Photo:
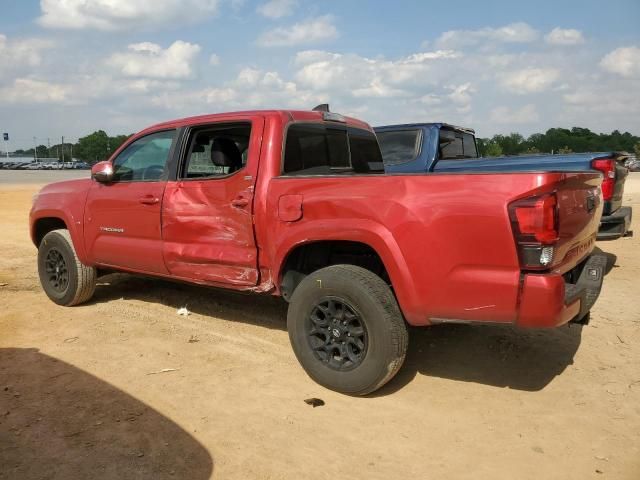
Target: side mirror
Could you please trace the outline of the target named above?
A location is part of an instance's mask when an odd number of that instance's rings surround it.
[[[100,183],[108,183],[112,181],[114,172],[111,162],[107,161],[101,161],[92,166],[91,171],[91,178]]]

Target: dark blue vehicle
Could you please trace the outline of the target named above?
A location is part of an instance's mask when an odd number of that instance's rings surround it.
[[[598,170],[604,175],[602,186],[604,205],[598,239],[614,239],[628,234],[632,216],[631,208],[622,206],[624,183],[628,174],[628,169],[616,159],[617,155],[613,152],[554,155],[539,154],[522,156],[490,157],[479,157],[474,130],[442,123],[419,123],[376,127],[375,130],[381,149],[386,173],[425,173],[529,171],[533,170],[554,171],[575,171]]]

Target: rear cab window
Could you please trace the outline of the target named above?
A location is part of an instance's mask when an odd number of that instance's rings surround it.
[[[289,125],[286,136],[282,172],[282,176],[342,175],[372,173],[383,173],[382,157],[376,136],[368,130],[348,126],[316,123],[294,123]]]

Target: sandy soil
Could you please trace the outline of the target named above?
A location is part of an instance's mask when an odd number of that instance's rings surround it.
[[[599,243],[601,250],[617,256],[588,326],[529,332],[505,327],[442,326],[412,331],[408,359],[398,377],[370,398],[352,398],[325,390],[312,382],[294,360],[285,329],[285,307],[278,299],[234,294],[123,275],[105,276],[92,303],[74,308],[57,307],[42,294],[37,279],[34,248],[28,239],[27,216],[35,184],[0,188],[0,285],[0,323],[0,478],[123,479],[129,478],[242,479],[328,478],[567,479],[607,478],[637,480],[640,470],[640,237]],[[640,174],[634,174],[627,183],[625,203],[635,205],[637,230],[640,235]],[[327,404],[315,409],[303,402],[310,397],[322,398]],[[180,318],[175,311],[186,305],[193,314]]]

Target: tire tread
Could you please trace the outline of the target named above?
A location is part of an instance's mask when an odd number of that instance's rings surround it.
[[[97,273],[95,267],[84,265],[79,259],[75,250],[69,231],[65,229],[59,229],[48,232],[47,236],[56,234],[63,238],[68,245],[73,255],[73,265],[70,265],[70,268],[75,268],[77,279],[77,283],[75,293],[73,297],[70,301],[65,303],[65,306],[74,306],[86,302],[94,295],[96,287]]]

